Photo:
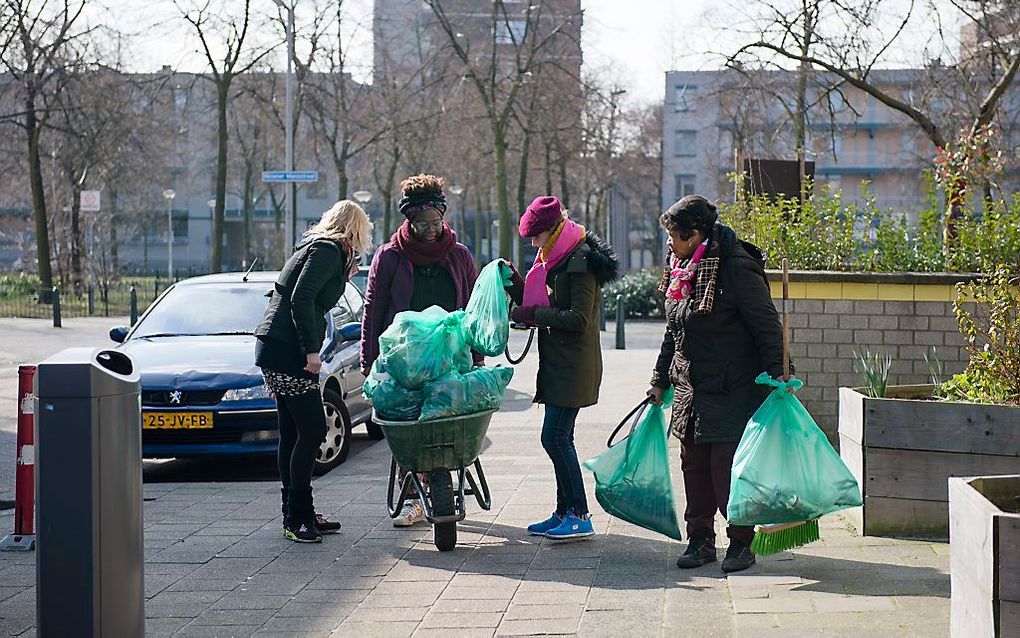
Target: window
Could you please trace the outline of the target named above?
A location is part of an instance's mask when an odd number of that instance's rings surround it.
[[[677,200],[688,195],[692,195],[696,193],[695,186],[695,175],[689,174],[680,174],[675,177],[676,190],[675,193]]]
[[[495,30],[495,39],[497,44],[506,45],[520,44],[524,39],[527,28],[527,21],[522,19],[510,19],[506,20],[502,20],[494,26]]]
[[[687,84],[675,86],[675,112],[682,112],[694,110],[694,102],[697,97],[697,86]]]
[[[675,155],[678,157],[695,157],[697,154],[697,131],[693,130],[679,130],[675,132]]]

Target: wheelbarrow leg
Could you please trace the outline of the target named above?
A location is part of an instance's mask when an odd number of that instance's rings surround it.
[[[397,482],[397,473],[398,467],[395,458],[391,458],[391,463],[387,499],[387,506],[388,512],[391,518],[396,518],[402,510],[406,500],[410,497],[412,485],[418,485],[418,496],[423,500],[421,488],[416,479],[417,477],[411,472],[406,473],[401,482],[399,496],[395,503],[394,498],[395,486]]]
[[[466,477],[470,488],[468,492],[474,495],[480,507],[484,510],[491,510],[491,496],[483,470],[479,459],[475,459],[474,465],[478,480],[476,481],[470,470],[466,470]]]

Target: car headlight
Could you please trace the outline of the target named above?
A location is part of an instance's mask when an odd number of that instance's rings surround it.
[[[233,389],[227,390],[221,401],[240,401],[271,398],[271,394],[265,384],[244,388]]]

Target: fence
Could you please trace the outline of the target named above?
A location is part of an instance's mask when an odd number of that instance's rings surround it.
[[[95,316],[128,316],[131,312],[131,289],[135,288],[138,314],[142,313],[172,282],[156,277],[139,277],[106,282],[97,282],[76,290],[72,287],[63,288],[58,286],[52,291],[20,286],[0,286],[0,318],[16,317],[49,319],[57,315],[63,318],[71,318]],[[54,307],[54,300],[58,300],[58,308]]]

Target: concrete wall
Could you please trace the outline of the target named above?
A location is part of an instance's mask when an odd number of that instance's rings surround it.
[[[893,357],[889,384],[929,384],[929,372],[923,355],[933,346],[945,369],[945,378],[964,370],[968,356],[953,312],[954,284],[969,276],[937,274],[880,274],[795,272],[791,274],[789,313],[791,332],[791,354],[798,376],[805,381],[800,397],[820,427],[835,441],[838,417],[839,386],[862,386],[861,378],[854,368],[854,350],[863,347]],[[772,291],[778,309],[782,312],[782,290],[780,273],[770,272]]]

